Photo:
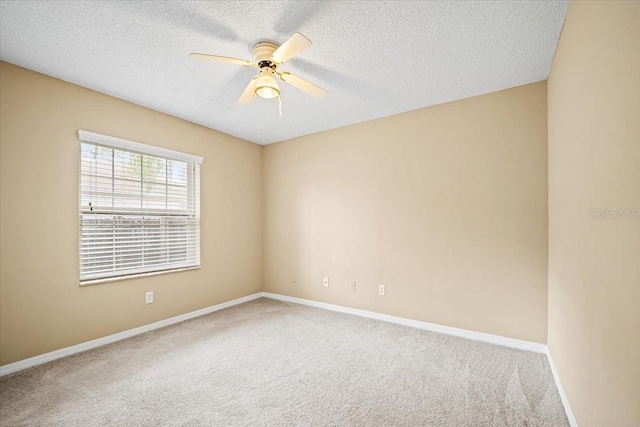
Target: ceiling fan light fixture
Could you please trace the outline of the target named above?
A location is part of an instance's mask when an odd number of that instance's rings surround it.
[[[257,78],[255,90],[255,94],[261,98],[270,99],[276,98],[280,96],[280,91],[277,82],[271,73],[264,73]]]
[[[260,41],[251,48],[253,61],[223,56],[199,53],[191,53],[189,57],[200,59],[230,63],[248,67],[254,67],[260,69],[259,74],[251,79],[238,100],[236,104],[243,105],[249,104],[253,98],[258,97],[266,99],[279,99],[279,112],[281,116],[282,96],[275,75],[279,76],[281,80],[319,99],[326,95],[327,91],[291,73],[278,71],[278,67],[290,59],[311,46],[311,41],[300,33],[296,33],[280,46],[268,41]]]

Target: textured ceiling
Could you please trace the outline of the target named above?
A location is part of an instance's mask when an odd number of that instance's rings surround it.
[[[0,59],[185,119],[260,144],[269,143],[547,79],[569,1],[430,2],[401,2],[343,1],[339,2],[265,1],[148,2],[104,1],[37,2],[0,1]],[[279,68],[301,76],[330,91],[321,101],[282,83],[283,117],[278,116],[277,101],[258,99],[242,107],[235,103],[256,70],[228,64],[193,60],[186,56],[192,51],[251,59],[249,48],[261,39],[282,43],[298,30],[313,41],[313,46]]]

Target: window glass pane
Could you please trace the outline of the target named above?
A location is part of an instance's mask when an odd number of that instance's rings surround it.
[[[93,146],[86,144],[82,144],[81,153],[81,173],[83,174],[95,176],[103,176],[110,177],[112,173],[112,149],[97,146]]]
[[[81,174],[88,174],[95,175],[95,170],[96,158],[98,147],[94,145],[83,143],[81,145]]]
[[[187,210],[188,206],[188,201],[187,186],[182,186],[168,185],[167,188],[167,208],[177,210]]]
[[[168,174],[168,184],[187,186],[187,163],[185,162],[173,160],[168,160],[168,168],[167,166]]]
[[[142,207],[142,183],[139,181],[135,181],[119,179],[114,179],[114,207],[121,207],[138,208]]]
[[[81,178],[81,192],[80,196],[81,208],[89,209],[89,202],[94,207],[100,206],[107,207],[111,207],[113,204],[113,181],[110,177],[94,176],[89,176],[83,175]]]
[[[140,181],[141,179],[142,155],[141,154],[119,150],[115,150],[114,155],[114,174],[115,178],[134,180]]]
[[[166,209],[166,185],[162,184],[158,184],[150,182],[143,182],[143,207],[145,208]]]
[[[143,155],[143,181],[147,182],[166,183],[166,159],[159,158],[151,156]]]
[[[89,209],[90,206],[89,203],[94,201],[92,197],[93,192],[91,190],[91,185],[90,183],[94,181],[94,178],[88,175],[80,175],[80,209]]]

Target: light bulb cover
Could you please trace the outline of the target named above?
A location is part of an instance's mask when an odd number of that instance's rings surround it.
[[[256,79],[255,94],[260,97],[267,99],[272,99],[280,96],[279,88],[277,82],[273,76],[273,72],[261,72],[261,75]]]

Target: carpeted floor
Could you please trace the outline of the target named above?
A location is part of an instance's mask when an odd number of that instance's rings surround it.
[[[569,426],[545,355],[517,350],[363,318],[265,299],[251,302],[11,375],[0,379],[0,426],[456,426]]]

